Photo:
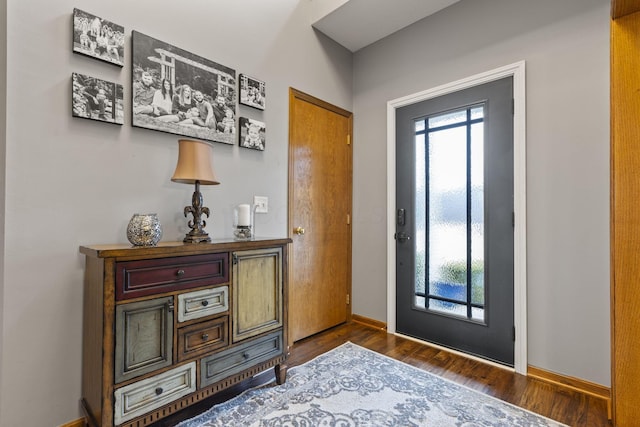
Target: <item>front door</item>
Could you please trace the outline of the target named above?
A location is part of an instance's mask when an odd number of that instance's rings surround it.
[[[513,77],[501,79],[396,109],[396,255],[397,286],[396,294],[397,332],[513,366],[514,362],[514,332],[513,125]]]

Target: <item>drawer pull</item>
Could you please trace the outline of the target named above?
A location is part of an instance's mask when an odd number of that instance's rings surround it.
[[[184,276],[185,272],[183,269],[179,269],[176,274],[177,274],[178,277],[180,277]]]
[[[163,393],[163,391],[162,387],[157,387],[155,390],[156,395],[159,395]]]
[[[200,303],[205,307],[208,306],[209,302],[208,300],[204,300]]]
[[[202,334],[202,340],[205,341],[208,339],[209,335],[205,333],[206,334]]]
[[[243,355],[244,359],[249,359],[250,355],[248,352],[244,352]]]

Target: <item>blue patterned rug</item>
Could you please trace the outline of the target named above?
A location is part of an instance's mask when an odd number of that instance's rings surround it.
[[[404,363],[348,342],[304,364],[290,369],[285,384],[278,386],[272,383],[249,390],[233,399],[213,407],[205,413],[179,424],[178,427],[207,427],[258,426],[267,427],[358,426],[375,427],[379,426],[496,427],[556,427],[565,425],[457,384]]]

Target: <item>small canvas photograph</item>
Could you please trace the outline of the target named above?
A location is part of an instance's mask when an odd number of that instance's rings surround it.
[[[243,117],[239,117],[240,136],[239,145],[242,147],[263,151],[265,150],[266,136],[266,128],[265,123],[257,120]]]
[[[122,125],[124,121],[123,105],[124,105],[123,89],[122,85],[77,73],[72,73],[72,116]]]
[[[240,103],[252,107],[262,110],[265,110],[265,82],[243,74],[239,74],[240,98]]]
[[[236,144],[236,75],[235,70],[186,51],[136,31],[132,31],[132,52],[133,56],[132,79],[132,122],[134,126],[226,144]]]
[[[75,8],[73,12],[73,52],[85,55],[117,65],[121,67],[124,65],[124,46],[125,42],[124,27],[94,15]]]

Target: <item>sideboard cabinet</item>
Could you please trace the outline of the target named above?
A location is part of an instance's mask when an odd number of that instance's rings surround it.
[[[287,246],[290,239],[259,239],[245,242],[221,240],[210,243],[188,244],[180,242],[165,242],[153,247],[134,247],[123,245],[81,246],[86,262],[84,286],[82,406],[89,426],[144,427],[267,369],[274,368],[277,383],[283,383],[286,377],[287,339]]]

